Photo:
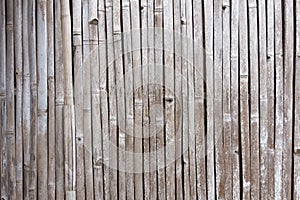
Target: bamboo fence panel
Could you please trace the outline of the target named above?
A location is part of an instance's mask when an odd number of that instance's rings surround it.
[[[0,195],[3,200],[16,199],[233,199],[300,199],[300,103],[300,1],[286,0],[124,0],[3,0],[0,4]]]

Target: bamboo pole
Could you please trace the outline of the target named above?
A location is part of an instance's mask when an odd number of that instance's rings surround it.
[[[15,158],[15,141],[16,137],[15,130],[15,90],[14,85],[15,83],[14,78],[15,72],[14,53],[15,55],[14,48],[14,13],[13,11],[15,6],[14,1],[6,1],[6,8],[7,12],[6,19],[6,51],[7,49],[6,58],[6,113],[7,117],[6,126],[7,150],[7,197],[12,199],[16,199],[16,189],[15,191],[16,183],[16,179]]]
[[[250,70],[250,78],[251,76],[250,85],[250,122],[251,138],[250,136],[251,153],[250,157],[251,161],[251,192],[251,198],[255,199],[259,199],[260,178],[258,178],[260,173],[259,166],[259,79],[258,56],[258,41],[257,18],[258,20],[257,13],[257,5],[256,1],[249,1],[248,3],[249,21],[250,19],[249,28],[250,32],[249,33],[250,45],[249,43],[250,58],[249,56],[250,62],[249,66]]]
[[[233,181],[233,185],[232,187],[233,193],[232,195],[233,199],[239,199],[241,194],[240,189],[241,180],[240,179],[240,145],[239,140],[240,142],[239,131],[239,102],[238,98],[239,94],[239,73],[238,69],[239,63],[239,44],[238,37],[239,15],[239,0],[233,0],[231,6],[231,51],[230,55],[231,63],[231,94],[230,99],[231,97],[230,103],[232,122],[232,130],[231,135],[232,143],[232,159]]]
[[[239,25],[239,35],[244,36],[239,38],[240,54],[240,69],[239,73],[240,79],[240,114],[241,112],[240,119],[241,138],[242,158],[242,188],[242,195],[243,199],[250,199],[250,157],[250,152],[249,129],[249,105],[248,101],[249,95],[248,97],[249,87],[248,88],[249,80],[249,68],[248,61],[249,63],[248,54],[248,28],[247,23],[248,19],[247,12],[247,1],[241,1],[239,5],[240,9],[239,18],[240,16]]]
[[[1,126],[0,131],[1,138],[2,138],[0,142],[0,161],[1,159],[0,172],[1,176],[0,183],[0,190],[1,198],[7,198],[7,180],[5,174],[7,174],[7,168],[4,167],[7,161],[7,155],[6,151],[7,147],[6,142],[6,119],[7,121],[6,114],[6,2],[2,1],[0,5],[0,55],[2,59],[0,61],[0,104],[1,108],[0,113],[0,122]]]
[[[23,98],[22,100],[23,89],[22,91],[23,79],[23,59],[22,54],[23,56],[22,35],[22,1],[18,0],[14,3],[14,26],[15,24],[14,31],[14,44],[15,58],[14,56],[15,62],[15,101],[15,115],[16,147],[15,151],[16,155],[15,161],[16,179],[16,199],[23,199],[23,157],[22,126],[22,113],[23,109],[22,104]]]
[[[29,53],[29,31],[28,24],[29,18],[28,14],[29,10],[29,1],[23,1],[22,12],[23,18],[22,22],[23,28],[23,39],[22,43],[23,47],[23,94],[22,98],[23,98],[22,104],[23,108],[22,119],[23,149],[23,166],[24,164],[23,173],[23,178],[24,182],[23,183],[24,187],[23,192],[23,198],[27,200],[29,199],[30,172],[30,144],[31,122],[31,107],[30,103],[31,99],[30,88],[30,78]]]
[[[75,100],[74,98],[75,110],[75,115],[76,123],[75,121],[76,133],[76,192],[76,199],[85,199],[85,194],[84,163],[84,149],[83,134],[84,136],[83,129],[83,84],[84,82],[83,77],[82,42],[82,16],[81,7],[82,3],[81,0],[77,0],[73,2],[72,11],[72,18],[73,18],[72,22],[73,24],[72,35],[74,51],[73,50],[74,72],[74,80],[76,80],[74,83],[74,88],[76,88],[74,91]]]
[[[56,175],[55,186],[56,184],[56,199],[62,199],[65,197],[64,184],[64,178],[65,180],[64,171],[64,160],[63,133],[64,135],[63,128],[63,123],[64,123],[63,119],[64,91],[64,67],[62,63],[62,41],[61,18],[61,1],[57,0],[55,2],[55,16],[59,16],[55,18],[55,117],[56,121],[55,128],[56,135],[55,133],[56,144],[55,146],[56,150],[55,157],[56,163],[55,167]]]
[[[55,74],[54,67],[54,58],[55,60],[54,53],[54,4],[53,0],[49,0],[47,3],[47,33],[48,31],[47,38],[47,64],[48,70],[47,68],[48,78],[47,76],[48,84],[48,127],[48,165],[48,195],[49,199],[55,199],[55,142],[56,144],[55,137],[55,87],[54,72]]]
[[[284,10],[283,12],[284,40],[284,111],[284,117],[283,152],[283,186],[282,184],[283,192],[283,199],[292,199],[292,163],[293,127],[293,119],[294,113],[292,112],[294,109],[293,103],[294,93],[293,83],[294,81],[294,37],[294,1],[287,0],[283,2],[283,6]]]
[[[173,2],[174,10],[174,32],[175,30],[174,39],[175,64],[175,94],[174,94],[176,98],[175,105],[175,134],[177,134],[175,138],[175,143],[176,173],[175,175],[176,179],[176,199],[183,199],[183,190],[182,185],[183,187],[182,181],[183,183],[182,176],[182,140],[182,105],[181,82],[181,41],[181,18],[180,5],[180,1],[175,1]]]
[[[275,199],[282,199],[282,161],[283,139],[283,37],[282,10],[282,5],[281,1],[275,1],[275,6],[274,4],[275,10],[275,63],[276,79],[275,108],[276,123],[275,136],[275,170],[274,174],[275,182],[274,189],[275,195]]]
[[[31,101],[31,121],[30,119],[31,124],[31,128],[30,149],[30,179],[29,194],[29,198],[32,199],[37,197],[37,158],[37,142],[38,128],[37,124],[38,116],[37,81],[38,78],[37,73],[37,57],[36,52],[37,48],[36,29],[36,2],[32,1],[29,1],[29,24],[30,29],[29,30],[29,59],[31,79],[30,78]]]
[[[223,95],[222,99],[223,103],[223,119],[224,133],[223,131],[224,152],[223,156],[224,162],[224,173],[225,179],[224,183],[225,187],[225,194],[224,199],[232,199],[232,193],[233,195],[232,186],[232,167],[231,144],[231,123],[232,125],[230,107],[231,103],[230,98],[231,93],[230,88],[231,88],[230,77],[230,53],[231,49],[230,48],[230,19],[231,5],[229,0],[223,0],[222,8],[223,10],[223,48],[222,52],[223,60],[222,59],[223,65]]]

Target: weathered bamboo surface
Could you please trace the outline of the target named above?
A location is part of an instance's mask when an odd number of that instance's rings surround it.
[[[1,0],[0,6],[0,200],[39,199],[106,199],[148,199],[200,199],[275,199],[300,200],[300,0]]]

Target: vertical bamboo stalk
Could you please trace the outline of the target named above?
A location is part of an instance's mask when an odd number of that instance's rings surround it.
[[[214,154],[214,115],[214,101],[213,97],[214,91],[214,85],[213,80],[214,76],[213,71],[213,57],[214,59],[213,50],[213,5],[210,1],[206,0],[204,2],[204,16],[205,38],[205,48],[206,52],[205,61],[206,83],[206,95],[207,103],[206,107],[207,111],[207,157],[207,199],[215,199],[215,177]]]
[[[30,167],[30,146],[31,120],[30,122],[31,114],[31,107],[30,103],[31,99],[30,90],[30,77],[29,54],[29,29],[28,24],[29,18],[28,14],[29,8],[29,1],[23,1],[23,6],[22,10],[23,18],[22,22],[23,28],[23,39],[22,43],[23,47],[23,94],[22,98],[23,98],[22,104],[23,108],[22,119],[23,149],[23,163],[24,167],[23,172],[24,187],[23,192],[23,198],[27,200],[29,199]]]
[[[15,24],[14,31],[14,35],[15,67],[15,111],[16,111],[15,115],[16,147],[15,151],[16,155],[15,161],[16,179],[16,199],[23,199],[23,153],[22,130],[22,96],[23,90],[22,92],[23,78],[23,60],[22,53],[23,55],[22,48],[23,50],[22,43],[22,3],[20,0],[16,0],[14,6],[14,26]]]
[[[223,0],[222,8],[223,10],[223,48],[222,52],[223,60],[222,59],[223,65],[223,95],[222,99],[223,103],[223,122],[224,130],[223,128],[224,134],[223,132],[224,140],[224,158],[223,156],[224,162],[224,172],[225,180],[224,184],[225,188],[225,194],[224,199],[232,199],[232,193],[233,195],[232,186],[232,166],[231,143],[231,116],[230,107],[231,103],[230,98],[231,94],[230,87],[231,89],[230,76],[230,53],[231,49],[230,48],[230,19],[231,5],[229,0]]]
[[[164,0],[163,3],[164,10],[163,15],[164,19],[163,23],[164,29],[163,28],[164,40],[164,66],[163,64],[164,72],[164,81],[165,93],[164,97],[165,113],[165,135],[166,147],[166,199],[175,199],[175,161],[174,163],[175,157],[175,144],[173,147],[172,143],[175,142],[175,126],[174,128],[175,122],[174,112],[175,107],[174,84],[174,75],[175,77],[174,68],[174,58],[173,54],[174,50],[173,31],[173,0]]]
[[[251,199],[259,199],[260,183],[259,174],[259,113],[259,79],[258,56],[258,41],[257,18],[258,20],[257,13],[257,5],[256,1],[248,1],[249,23],[249,38],[250,42],[249,44],[250,58],[249,56],[250,62],[249,66],[250,70],[250,78],[251,76],[250,85],[250,122],[251,138],[250,136],[251,153],[250,157],[251,161]]]
[[[6,144],[6,104],[6,50],[6,2],[2,1],[0,5],[0,57],[2,58],[0,61],[0,116],[0,121],[1,125],[0,132],[1,139],[0,144],[0,161],[1,159],[0,168],[0,172],[1,176],[0,183],[0,190],[1,198],[7,198],[7,180],[5,174],[7,174],[7,170],[6,165],[7,161]]]
[[[194,75],[195,89],[194,93],[195,97],[195,123],[196,161],[196,169],[197,191],[197,195],[198,199],[206,199],[206,174],[205,151],[206,147],[205,138],[205,124],[204,95],[204,25],[202,19],[204,15],[203,8],[203,0],[193,0],[193,8],[194,30]]]
[[[283,199],[292,199],[292,157],[293,119],[293,102],[294,92],[293,88],[294,76],[294,1],[289,0],[283,2],[284,12],[283,11],[284,19],[284,111],[283,109],[284,115],[284,131],[283,138],[284,142],[283,151]]]
[[[282,199],[282,161],[283,139],[283,36],[282,31],[283,33],[282,14],[282,5],[281,1],[276,0],[274,5],[275,9],[275,62],[276,80],[276,84],[275,110],[276,121],[275,138],[275,170],[274,174],[275,182],[274,188],[275,192],[275,199],[277,200]]]
[[[240,19],[239,24],[239,35],[244,36],[239,38],[240,54],[240,69],[239,73],[240,79],[240,111],[241,115],[240,124],[241,133],[242,163],[242,185],[243,189],[242,193],[243,199],[250,199],[250,154],[249,131],[249,105],[248,100],[249,96],[248,95],[249,76],[248,55],[248,27],[247,23],[248,19],[247,12],[247,1],[241,1],[239,5],[240,7],[240,11],[239,15]]]
[[[37,66],[38,80],[37,84],[38,106],[38,121],[37,146],[37,150],[38,182],[38,199],[49,199],[44,195],[48,193],[47,187],[48,169],[48,162],[47,139],[47,127],[48,114],[47,110],[48,106],[47,95],[47,15],[46,17],[47,9],[47,5],[45,0],[39,0],[37,6],[37,60]]]
[[[175,64],[175,94],[174,94],[176,98],[175,105],[175,119],[176,125],[174,128],[176,136],[175,137],[175,143],[176,173],[175,175],[176,179],[176,199],[183,199],[183,190],[182,185],[183,187],[182,181],[183,183],[182,176],[182,142],[182,105],[181,82],[181,77],[182,79],[181,72],[181,24],[180,1],[175,1],[173,2],[174,8],[174,32],[175,30],[174,39]]]
[[[231,94],[230,98],[231,98],[230,102],[232,123],[232,138],[231,136],[232,142],[232,150],[231,154],[232,156],[233,184],[232,188],[233,192],[232,199],[240,199],[240,181],[241,183],[240,176],[240,147],[239,143],[240,139],[239,134],[239,99],[238,101],[239,93],[239,69],[238,71],[239,63],[239,43],[238,39],[239,13],[239,0],[233,0],[231,3],[231,51],[230,55],[231,63]]]
[[[82,4],[81,0],[73,1],[72,11],[72,19],[73,27],[72,34],[73,44],[74,52],[73,50],[74,72],[74,80],[76,80],[74,83],[74,88],[76,88],[74,91],[75,100],[74,98],[75,110],[75,114],[76,124],[75,122],[76,130],[76,167],[77,165],[76,172],[76,198],[81,199],[85,199],[85,186],[84,181],[85,183],[84,170],[84,151],[83,134],[84,136],[83,129],[83,75],[82,46],[82,15],[81,8]]]
[[[55,136],[55,96],[54,63],[54,8],[54,4],[53,0],[49,0],[47,3],[47,38],[47,56],[48,78],[47,76],[48,84],[48,146],[48,184],[48,195],[49,199],[55,199],[55,143],[56,145]]]
[[[64,120],[63,116],[64,94],[64,70],[62,54],[62,40],[61,17],[61,1],[57,0],[55,2],[55,16],[55,120],[56,118],[55,130],[56,134],[55,135],[56,142],[55,149],[56,147],[55,159],[56,163],[55,167],[56,177],[55,183],[56,187],[56,199],[62,199],[65,197],[64,184],[64,160],[63,137],[63,126]]]
[[[15,191],[16,183],[15,157],[15,100],[14,75],[15,77],[14,48],[14,13],[13,11],[15,6],[14,1],[6,1],[6,9],[7,13],[6,18],[6,73],[6,113],[7,117],[6,126],[7,151],[7,171],[8,169],[7,178],[7,197],[12,199],[16,199],[16,189]]]

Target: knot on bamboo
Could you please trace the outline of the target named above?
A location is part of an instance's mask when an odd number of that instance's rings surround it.
[[[90,24],[94,25],[98,25],[98,19],[96,18],[94,18],[90,20],[89,23]]]

